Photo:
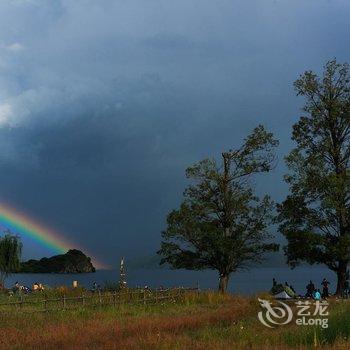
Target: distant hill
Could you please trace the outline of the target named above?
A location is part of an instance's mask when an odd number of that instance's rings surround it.
[[[83,273],[96,272],[95,268],[91,262],[91,259],[82,252],[75,249],[71,249],[67,253],[53,256],[49,258],[45,257],[39,260],[32,259],[22,263],[18,272],[23,273]]]
[[[165,269],[170,267],[166,264],[162,265],[158,265],[160,264],[161,257],[156,254],[153,255],[136,258],[126,262],[128,268],[135,269]],[[282,252],[276,252],[272,253],[267,253],[265,256],[265,260],[260,264],[253,265],[252,267],[257,268],[261,267],[262,268],[271,267],[275,268],[282,267],[287,267],[286,258]]]
[[[167,267],[167,265],[160,265],[161,257],[156,254],[153,255],[140,257],[132,259],[131,260],[126,262],[127,263],[127,267],[133,269],[162,269]]]

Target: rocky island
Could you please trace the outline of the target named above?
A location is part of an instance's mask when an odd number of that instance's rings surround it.
[[[92,263],[90,258],[86,256],[83,252],[75,249],[71,249],[67,253],[53,256],[49,258],[45,257],[39,260],[31,259],[25,262],[22,262],[20,268],[18,272],[21,273],[88,273],[95,272],[96,270]]]

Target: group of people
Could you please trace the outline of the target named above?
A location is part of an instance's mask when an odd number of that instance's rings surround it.
[[[40,283],[36,282],[33,284],[32,288],[22,285],[21,286],[17,280],[12,287],[12,292],[15,293],[19,293],[21,292],[27,294],[33,291],[42,291],[44,290],[44,286]]]
[[[315,299],[316,300],[320,300],[321,298],[325,299],[329,297],[329,288],[330,282],[325,278],[324,278],[321,283],[322,287],[322,293],[321,295],[320,289],[316,288],[314,284],[311,279],[310,281],[306,287],[306,297]]]
[[[11,292],[15,294],[18,293],[22,293],[27,294],[33,292],[40,291],[44,291],[45,288],[43,284],[38,282],[35,282],[32,286],[32,288],[27,287],[29,286],[22,285],[17,281],[16,281],[11,289]],[[95,282],[93,282],[91,290],[92,292],[96,292],[101,291],[101,286],[99,285]]]
[[[306,287],[306,292],[305,297],[315,299],[315,300],[326,299],[330,296],[329,289],[330,282],[325,278],[324,277],[321,283],[322,288],[322,292],[321,293],[320,289],[316,288],[314,284],[311,279],[310,281]],[[277,284],[277,282],[275,278],[273,278],[273,286],[271,290],[273,294],[277,294],[282,288],[290,297],[296,297],[297,295],[293,286],[286,282],[284,284]]]

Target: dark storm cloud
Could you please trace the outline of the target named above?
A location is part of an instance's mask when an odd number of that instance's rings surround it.
[[[147,255],[157,250],[165,214],[179,202],[185,183],[183,168],[204,157],[218,155],[221,150],[236,146],[256,124],[263,123],[281,139],[280,160],[291,146],[290,135],[291,126],[298,116],[301,102],[295,98],[291,83],[306,69],[320,70],[326,60],[335,56],[341,61],[349,61],[348,17],[350,6],[346,1],[269,1],[205,1],[201,0],[157,1],[63,1],[18,0],[0,3],[0,199],[9,202],[69,235],[109,262],[114,264],[121,254],[128,256]],[[271,192],[277,200],[283,196],[285,188],[281,180],[283,165],[282,160],[275,172],[258,184],[259,190]],[[42,254],[41,248],[32,245],[25,252],[27,256]]]

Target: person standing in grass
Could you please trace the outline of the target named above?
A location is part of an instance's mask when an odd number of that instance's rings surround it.
[[[315,287],[312,281],[310,280],[309,284],[306,287],[307,290],[306,297],[311,297],[309,298],[313,297],[314,291],[315,291]]]
[[[325,278],[324,278],[321,284],[323,288],[322,294],[322,298],[326,298],[329,297],[329,292],[328,285],[331,283]]]

